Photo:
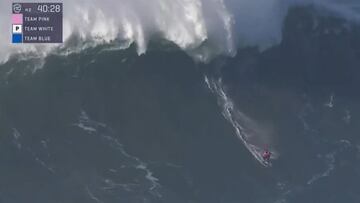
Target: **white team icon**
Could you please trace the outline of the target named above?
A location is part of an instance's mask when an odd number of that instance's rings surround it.
[[[21,34],[22,32],[22,25],[16,25],[16,24],[12,26],[12,33],[15,34]]]

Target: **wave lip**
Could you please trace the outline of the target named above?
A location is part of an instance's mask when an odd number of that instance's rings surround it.
[[[224,53],[225,54],[235,53],[235,49],[232,30],[232,24],[233,20],[231,15],[228,11],[223,0],[138,0],[102,0],[101,2],[97,0],[64,0],[64,19],[63,34],[65,44],[72,36],[77,35],[79,39],[86,42],[91,41],[97,44],[111,43],[115,40],[121,40],[136,44],[138,54],[142,54],[146,52],[147,46],[150,40],[154,38],[159,38],[173,42],[182,49],[197,59],[201,60],[205,60],[213,55]],[[31,44],[14,45],[10,43],[10,32],[0,37],[1,42],[0,49],[5,51],[0,52],[0,61],[6,61],[10,55],[18,53],[47,53],[62,45],[56,44],[41,45]],[[4,16],[0,14],[0,17],[3,17],[0,23],[0,28],[4,30],[9,27],[11,27],[9,14]],[[0,8],[10,8],[12,3],[8,1],[1,1]],[[210,53],[209,49],[213,49]],[[34,2],[30,0],[27,2]]]
[[[11,19],[8,11],[11,6],[11,1],[0,1],[0,30],[10,30],[0,35],[0,63],[7,61],[12,54],[34,53],[42,57],[62,46],[66,46],[66,42],[76,35],[83,41],[97,45],[120,40],[125,41],[129,44],[136,43],[138,55],[146,52],[148,43],[155,38],[159,38],[170,41],[175,44],[197,60],[207,61],[216,56],[221,55],[234,56],[238,47],[255,46],[263,50],[281,42],[282,38],[282,26],[288,10],[292,6],[310,5],[319,8],[316,12],[328,15],[336,15],[352,21],[360,22],[360,7],[357,0],[259,0],[255,1],[251,0],[118,0],[63,0],[64,10],[64,21],[63,32],[65,45],[50,44],[44,45],[28,44],[14,45],[10,43],[10,37]],[[25,2],[36,2],[33,0],[25,0]]]

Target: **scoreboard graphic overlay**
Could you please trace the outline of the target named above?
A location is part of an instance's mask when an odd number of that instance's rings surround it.
[[[24,3],[14,2],[12,5],[12,43],[63,43],[63,3]]]

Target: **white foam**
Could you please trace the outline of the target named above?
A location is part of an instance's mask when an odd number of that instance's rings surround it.
[[[94,121],[91,120],[85,111],[82,110],[80,115],[79,117],[79,121],[78,123],[74,123],[73,125],[78,127],[90,134],[97,132],[97,127],[105,127],[106,125],[102,123]]]
[[[352,119],[351,112],[350,111],[346,109],[345,112],[345,116],[343,118],[344,122],[348,124],[351,122],[351,117]]]
[[[35,161],[38,163],[50,172],[54,174],[55,174],[55,170],[46,163],[35,154],[35,152],[34,152],[30,149],[27,150],[32,154],[32,155]]]
[[[316,181],[322,178],[329,176],[332,171],[334,170],[335,166],[335,156],[336,152],[331,152],[333,153],[330,153],[325,156],[326,160],[327,166],[326,170],[321,173],[317,174],[314,175],[311,179],[307,181],[307,184],[310,185],[314,183]]]
[[[81,123],[77,124],[78,127],[90,133],[96,132],[96,129],[92,127],[88,126],[87,127],[84,123]]]
[[[123,145],[119,141],[119,140],[112,136],[105,133],[96,133],[105,129],[111,132],[111,129],[108,128],[106,124],[94,120],[93,121],[83,109],[80,114],[78,123],[73,125],[82,129],[92,135],[95,135],[106,141],[109,145],[120,152],[124,157],[128,159],[129,165],[123,166],[123,168],[128,167],[134,168],[138,170],[142,170],[145,174],[144,178],[149,182],[149,193],[155,196],[160,198],[162,196],[159,190],[161,186],[159,183],[159,179],[154,176],[152,171],[148,168],[148,164],[144,161],[137,157],[130,154],[125,150]],[[126,190],[130,190],[131,183],[129,184],[124,184],[114,183],[110,180],[106,180],[108,186],[104,189],[110,189],[117,185],[122,187],[126,189]],[[114,173],[119,172],[115,169],[110,169],[108,170]]]
[[[20,141],[21,135],[19,131],[15,128],[13,128],[13,142],[18,149],[20,150],[22,147],[22,145]]]
[[[348,0],[339,1],[335,0],[214,0],[91,0],[63,0],[64,6],[64,18],[63,29],[64,41],[69,40],[73,34],[78,35],[80,41],[87,42],[71,48],[78,51],[89,46],[105,43],[114,43],[114,39],[121,39],[128,44],[135,43],[139,54],[145,53],[149,40],[155,37],[165,39],[173,42],[197,59],[205,61],[212,56],[220,54],[234,55],[238,46],[258,46],[263,49],[271,46],[281,41],[281,33],[283,21],[289,6],[296,4],[314,4],[325,8],[350,19],[356,20],[360,19],[359,11],[355,9],[357,2]],[[68,44],[42,45],[26,44],[16,45],[10,44],[11,28],[10,10],[12,1],[0,1],[0,29],[2,33],[0,37],[0,62],[6,61],[11,54],[21,53],[38,57],[42,57]],[[25,0],[21,2],[35,2],[35,0]],[[49,2],[49,0],[39,0],[44,1]]]
[[[97,203],[103,203],[103,201],[102,201],[92,193],[88,186],[86,186],[85,189],[90,198],[91,199],[95,201]]]
[[[116,39],[121,39],[129,44],[133,42],[137,44],[137,49],[139,54],[145,53],[149,40],[154,37],[159,37],[173,42],[183,49],[190,52],[196,49],[207,40],[213,41],[211,47],[218,52],[231,53],[235,51],[231,30],[231,17],[227,10],[225,5],[222,0],[140,0],[64,0],[64,32],[64,41],[70,39],[73,34],[77,34],[80,40],[87,41],[92,41],[96,44],[109,43]],[[10,31],[0,36],[0,50],[5,50],[0,53],[1,60],[5,60],[13,53],[37,53],[40,57],[62,45],[14,45],[10,44]],[[9,9],[11,9],[11,1],[0,1],[1,15],[0,26],[1,30],[6,30],[11,24]],[[24,2],[35,2],[32,0],[28,0]]]
[[[331,94],[328,102],[324,104],[326,106],[330,108],[333,108],[334,106],[334,101],[335,95],[333,94]]]
[[[322,178],[328,177],[335,168],[336,155],[351,147],[354,147],[350,141],[349,140],[341,139],[334,144],[339,145],[336,150],[333,151],[329,153],[324,156],[322,154],[318,154],[317,156],[319,159],[324,158],[327,167],[323,172],[313,175],[312,178],[307,181],[307,184],[310,185]]]
[[[21,140],[22,136],[18,129],[14,128],[13,129],[13,134],[12,132],[13,138],[13,142],[17,149],[25,153],[33,158],[35,162],[36,162],[46,169],[47,170],[52,173],[55,174],[55,170],[51,167],[44,161],[32,150],[30,146],[26,146],[26,145],[21,143]],[[44,140],[40,142],[46,151],[45,151],[47,154],[47,158],[51,157],[50,156],[50,154],[47,150],[47,144]]]

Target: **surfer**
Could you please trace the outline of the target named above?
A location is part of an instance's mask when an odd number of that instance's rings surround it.
[[[267,162],[269,162],[271,157],[271,152],[269,150],[265,150],[262,155],[262,158]]]

